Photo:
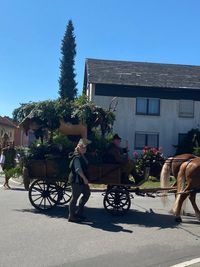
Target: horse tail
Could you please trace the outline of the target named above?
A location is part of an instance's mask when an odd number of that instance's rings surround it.
[[[180,192],[183,192],[185,190],[186,186],[186,169],[191,160],[189,160],[187,161],[182,163],[180,167],[177,179],[177,195],[172,209],[172,213],[175,214],[176,214],[180,199]],[[187,199],[185,199],[185,200],[182,204],[182,205],[181,209],[180,214],[185,214],[186,212],[186,205]]]
[[[190,163],[192,160],[193,159],[189,159],[189,160],[183,163],[182,164],[180,167],[178,175],[179,179],[177,177],[177,192],[180,192],[185,190],[186,188],[186,171],[187,167]]]
[[[160,180],[160,184],[161,188],[164,188],[169,187],[170,174],[171,170],[171,166],[173,158],[174,157],[171,157],[167,159],[164,164],[161,171]],[[164,205],[166,204],[167,196],[166,192],[165,191],[162,195],[161,199]]]
[[[173,158],[174,157],[171,157],[167,159],[164,164],[162,168],[160,178],[160,182],[161,188],[169,187],[169,182],[171,169],[171,165]]]

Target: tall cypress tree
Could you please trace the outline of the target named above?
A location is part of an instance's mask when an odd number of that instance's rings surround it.
[[[60,97],[64,99],[68,98],[69,100],[73,100],[76,98],[77,94],[77,87],[76,89],[77,84],[75,80],[75,75],[76,77],[74,66],[75,65],[76,47],[74,32],[74,27],[72,21],[73,20],[69,20],[62,42],[61,49],[62,59],[59,61],[61,62],[60,67],[59,89],[59,93]]]

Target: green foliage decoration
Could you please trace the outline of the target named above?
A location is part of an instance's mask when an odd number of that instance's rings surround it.
[[[72,118],[77,118],[82,122],[87,125],[88,129],[88,133],[89,137],[90,137],[92,133],[92,129],[95,128],[100,127],[102,136],[104,136],[110,132],[112,131],[112,127],[115,119],[115,116],[113,112],[109,110],[106,110],[101,107],[97,106],[91,102],[86,103],[80,106],[75,103],[74,106],[74,110],[72,114]]]

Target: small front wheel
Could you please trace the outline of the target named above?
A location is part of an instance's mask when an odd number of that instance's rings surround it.
[[[124,215],[130,208],[131,202],[128,190],[120,188],[116,188],[114,187],[109,190],[106,193],[103,201],[104,207],[107,211],[113,215]]]

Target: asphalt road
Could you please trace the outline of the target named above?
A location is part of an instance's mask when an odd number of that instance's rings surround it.
[[[68,206],[60,206],[47,213],[43,213],[39,212],[32,207],[28,198],[28,192],[24,190],[22,185],[11,182],[12,190],[5,190],[0,186],[0,265],[2,267],[73,267],[117,267],[121,266],[130,267],[168,267],[178,263],[199,257],[200,237],[200,225],[196,218],[191,214],[183,217],[183,223],[179,224],[175,223],[173,216],[167,213],[173,202],[173,196],[169,198],[168,206],[163,207],[159,198],[145,198],[136,196],[132,201],[132,206],[128,213],[122,217],[113,217],[104,210],[102,202],[103,198],[101,193],[92,193],[91,197],[87,205],[86,214],[88,220],[80,224],[69,223],[67,220],[68,212]],[[190,214],[193,210],[188,202],[187,210]],[[0,176],[0,185],[4,182]]]

